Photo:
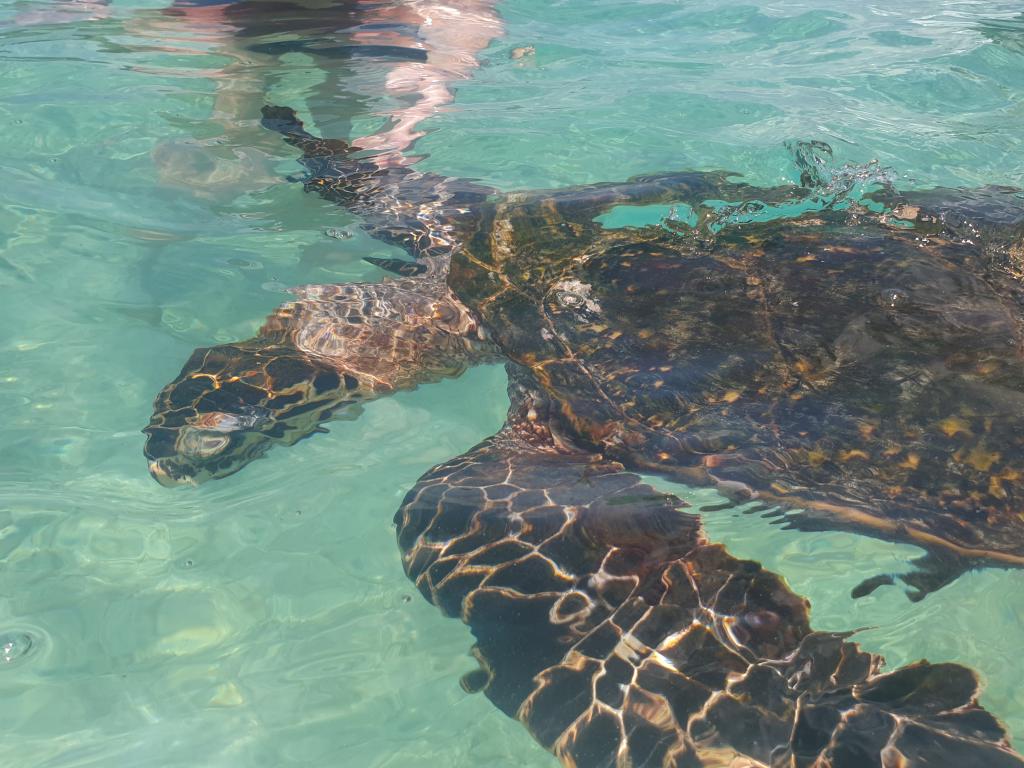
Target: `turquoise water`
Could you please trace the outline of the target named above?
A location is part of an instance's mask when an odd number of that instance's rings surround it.
[[[484,699],[462,693],[457,678],[472,667],[469,632],[422,601],[402,576],[390,520],[405,491],[423,471],[493,433],[505,418],[504,371],[497,365],[369,405],[361,417],[289,450],[280,449],[233,477],[192,490],[167,491],[149,479],[141,450],[152,399],[195,347],[249,336],[290,285],[379,278],[361,258],[388,250],[360,234],[352,217],[283,180],[298,171],[294,153],[250,119],[214,118],[215,72],[229,62],[215,44],[184,28],[170,47],[152,1],[53,16],[50,4],[0,0],[0,169],[0,652],[0,751],[0,765],[40,768],[103,766],[552,766],[554,761]],[[1016,2],[799,3],[511,1],[501,4],[507,35],[485,51],[485,63],[417,146],[430,170],[479,178],[502,188],[560,186],[680,168],[728,168],[762,184],[796,179],[787,140],[819,139],[833,144],[838,162],[885,165],[902,186],[1024,184],[1024,22]],[[984,700],[1019,736],[1024,730],[1022,591],[1020,572],[974,572],[916,605],[891,586],[855,602],[847,595],[866,574],[904,569],[916,550],[849,535],[788,533],[757,517],[721,512],[706,521],[712,537],[786,575],[795,590],[812,598],[817,628],[866,626],[859,639],[897,664],[921,657],[959,660],[980,669],[988,684]],[[328,125],[316,61],[294,53],[276,65],[269,100],[300,106]],[[360,71],[360,87],[372,96],[376,72]],[[536,55],[513,62],[510,50],[533,45]],[[708,493],[672,489],[698,503]]]

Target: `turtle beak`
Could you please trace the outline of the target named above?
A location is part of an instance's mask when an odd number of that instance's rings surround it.
[[[152,477],[161,485],[165,487],[194,486],[197,484],[191,477],[185,476],[176,476],[166,468],[163,459],[149,461],[149,471]]]

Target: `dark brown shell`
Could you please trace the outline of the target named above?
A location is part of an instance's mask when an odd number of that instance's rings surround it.
[[[481,316],[508,357],[532,370],[562,431],[630,466],[719,487],[738,498],[756,498],[794,510],[797,524],[862,531],[996,564],[1024,565],[1024,288],[1013,264],[1022,254],[1019,223],[1024,202],[1011,200],[1011,214],[993,217],[999,226],[988,232],[976,209],[904,204],[887,216],[852,210],[732,227],[712,238],[687,237],[660,227],[604,231],[592,219],[601,206],[539,199],[499,206],[464,255],[455,257],[449,284]]]

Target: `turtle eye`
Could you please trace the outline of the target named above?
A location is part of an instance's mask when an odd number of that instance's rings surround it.
[[[272,412],[268,409],[256,406],[243,406],[236,412],[212,411],[195,415],[188,419],[187,423],[196,429],[208,432],[225,433],[257,428],[271,420]]]
[[[218,432],[190,427],[186,427],[181,430],[176,446],[179,453],[185,456],[195,459],[206,459],[220,453],[230,444],[231,440],[228,435]]]

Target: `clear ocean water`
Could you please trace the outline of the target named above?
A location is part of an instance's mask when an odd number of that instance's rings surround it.
[[[389,250],[361,234],[354,219],[285,179],[300,171],[293,152],[251,120],[213,114],[217,71],[229,62],[207,38],[160,17],[157,0],[129,0],[106,7],[0,0],[0,765],[24,768],[142,767],[505,767],[555,765],[518,725],[457,685],[472,666],[469,631],[422,601],[402,575],[390,518],[419,474],[492,434],[505,418],[505,374],[499,365],[371,404],[360,418],[199,489],[168,491],[149,479],[141,450],[152,399],[195,347],[250,336],[290,284],[379,279],[362,257]],[[764,185],[797,178],[785,141],[815,138],[832,144],[838,163],[880,162],[903,186],[1024,184],[1024,22],[1019,1],[929,0],[853,4],[836,0],[734,3],[723,0],[507,0],[499,5],[507,30],[417,147],[426,169],[481,179],[504,189],[554,187],[674,169],[731,168]],[[811,599],[817,628],[865,627],[860,642],[898,664],[921,657],[970,663],[987,679],[984,702],[1024,740],[1024,595],[1021,572],[974,572],[916,605],[893,586],[854,602],[849,590],[868,574],[905,569],[917,550],[851,535],[786,533],[758,517],[726,512],[707,517],[709,532],[739,554],[759,559]],[[299,107],[330,124],[320,71],[304,53],[286,55],[271,75],[270,100]],[[360,87],[372,95],[377,74],[364,70]],[[529,44],[536,55],[513,61],[510,51]],[[673,488],[688,499],[707,499],[709,492]]]

